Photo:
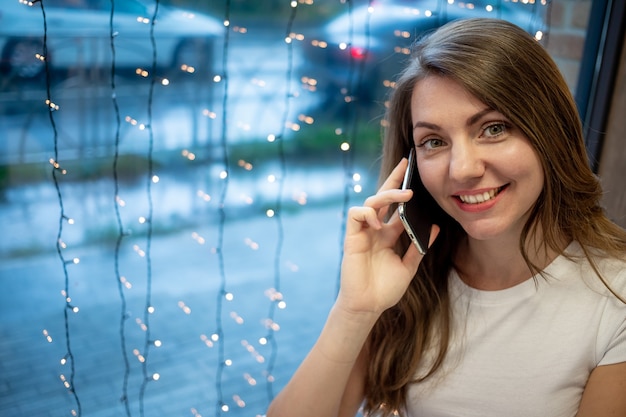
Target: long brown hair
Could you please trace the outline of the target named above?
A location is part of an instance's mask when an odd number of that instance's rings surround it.
[[[419,40],[415,45],[410,62],[397,81],[389,103],[381,166],[380,180],[384,180],[413,145],[411,130],[411,98],[415,84],[428,75],[450,77],[489,107],[503,114],[530,140],[541,161],[545,177],[543,189],[520,236],[520,250],[530,270],[536,274],[542,271],[529,260],[525,243],[540,227],[546,248],[561,253],[563,241],[578,241],[602,282],[590,253],[599,251],[608,255],[623,258],[626,251],[626,232],[607,219],[600,205],[602,191],[598,180],[589,167],[578,112],[568,87],[556,65],[545,50],[533,37],[513,24],[502,20],[476,18],[451,22]],[[372,331],[367,346],[370,358],[366,387],[366,412],[379,411],[386,417],[396,411],[401,413],[406,400],[406,390],[409,384],[425,379],[437,371],[445,356],[450,337],[450,314],[447,279],[454,262],[457,244],[466,235],[459,224],[446,214],[439,221],[442,232],[423,260],[415,278],[399,303],[382,315]],[[419,366],[424,364],[426,351],[434,348],[435,356],[429,359],[427,371],[415,376]],[[396,248],[403,254],[410,242],[403,237]]]

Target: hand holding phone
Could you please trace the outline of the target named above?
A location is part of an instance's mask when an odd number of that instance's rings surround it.
[[[426,254],[428,247],[432,226],[435,222],[438,213],[441,209],[424,186],[419,175],[417,168],[415,153],[415,149],[412,147],[408,159],[408,164],[401,189],[409,189],[413,190],[413,196],[407,203],[400,203],[398,208],[399,216],[404,226],[407,233],[422,255]]]

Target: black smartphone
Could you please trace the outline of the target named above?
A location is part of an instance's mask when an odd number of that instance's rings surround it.
[[[418,172],[414,148],[412,148],[408,157],[408,164],[401,189],[413,189],[413,196],[408,202],[399,204],[398,208],[399,216],[407,233],[422,255],[426,254],[430,238],[431,227],[436,222],[437,214],[441,209],[424,186]]]

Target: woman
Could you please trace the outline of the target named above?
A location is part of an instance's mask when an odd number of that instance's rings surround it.
[[[607,219],[599,205],[602,189],[588,166],[578,114],[567,86],[547,52],[530,36],[512,24],[500,20],[472,19],[449,23],[417,43],[412,60],[400,77],[390,103],[381,171],[382,187],[363,206],[350,209],[344,247],[341,289],[320,337],[293,377],[269,407],[267,416],[354,416],[363,404],[366,413],[414,416],[626,416],[626,233]],[[394,207],[412,198],[412,192],[399,190],[407,163],[405,156],[415,147],[419,173],[423,183],[443,211],[437,226],[433,226],[430,249],[423,257],[408,240]]]

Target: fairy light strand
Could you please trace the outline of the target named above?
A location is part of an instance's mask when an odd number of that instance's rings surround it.
[[[340,285],[341,263],[343,256],[343,241],[345,237],[347,222],[348,211],[351,204],[352,182],[354,167],[354,159],[356,154],[361,104],[359,100],[350,100],[343,102],[347,107],[346,116],[344,120],[348,133],[348,137],[346,141],[348,148],[343,152],[342,159],[344,174],[344,186],[341,219],[340,235],[339,239],[340,245],[340,251],[339,264],[336,281],[336,293],[338,293]],[[352,54],[350,54],[349,69],[346,83],[347,87],[346,97],[349,98],[360,92],[366,60],[364,58],[357,66]],[[349,26],[348,33],[349,38],[348,45],[352,47],[354,35],[354,23],[353,0],[347,0],[349,19]],[[370,19],[371,15],[369,12],[364,23],[365,44],[364,47],[364,55],[367,56],[370,46]],[[372,7],[372,0],[368,0],[368,8]]]
[[[279,294],[281,290],[281,275],[280,271],[281,265],[282,250],[284,242],[284,227],[282,219],[282,202],[284,186],[287,174],[286,163],[286,159],[284,149],[284,136],[291,107],[291,102],[293,95],[291,88],[291,83],[293,76],[293,43],[290,36],[297,14],[297,3],[290,1],[290,12],[286,28],[285,36],[287,51],[287,67],[285,75],[285,83],[286,91],[284,99],[284,110],[281,123],[281,131],[278,137],[277,143],[278,149],[279,169],[280,173],[278,184],[278,191],[275,206],[275,213],[273,217],[275,218],[277,230],[277,241],[275,250],[274,265],[274,282],[273,287]],[[270,353],[266,369],[266,386],[268,401],[271,401],[274,397],[272,373],[277,359],[278,347],[275,336],[275,331],[268,325],[268,331],[265,338],[270,345]],[[274,322],[276,309],[278,300],[271,298],[269,306],[268,318],[269,322]]]
[[[152,380],[148,374],[148,359],[150,351],[151,341],[150,315],[153,309],[151,300],[152,292],[152,267],[151,252],[153,228],[153,214],[154,208],[153,204],[152,187],[154,180],[154,163],[153,159],[154,141],[153,116],[153,106],[154,92],[157,81],[156,73],[157,65],[157,47],[154,33],[154,29],[159,10],[160,0],[155,0],[155,6],[150,24],[150,39],[152,50],[152,66],[149,91],[148,95],[147,112],[148,126],[147,124],[148,138],[148,150],[147,155],[148,163],[146,183],[146,195],[148,203],[148,213],[146,217],[147,229],[145,257],[146,261],[146,285],[145,304],[143,314],[143,323],[145,326],[144,343],[141,364],[143,379],[140,387],[139,398],[139,408],[140,416],[144,417],[144,403],[145,393],[148,382]]]
[[[226,295],[226,276],[223,249],[226,220],[226,213],[225,206],[229,183],[229,164],[228,141],[227,136],[228,132],[227,123],[228,119],[229,79],[227,72],[229,51],[230,33],[230,20],[231,4],[230,0],[226,0],[225,8],[223,48],[222,53],[223,83],[221,136],[220,140],[222,151],[222,162],[224,173],[222,180],[222,187],[219,200],[218,213],[219,221],[216,252],[218,258],[220,282],[216,303],[216,328],[215,333],[217,337],[217,362],[215,388],[217,397],[215,415],[219,416],[225,406],[223,396],[223,374],[225,366],[224,335],[222,318],[223,308],[223,302]]]
[[[130,372],[130,363],[127,351],[127,345],[125,329],[125,324],[128,318],[127,309],[127,304],[120,269],[120,252],[125,233],[120,211],[119,196],[120,189],[118,168],[119,158],[121,119],[119,104],[117,99],[116,78],[116,52],[114,27],[115,5],[115,0],[111,0],[111,8],[109,24],[110,35],[111,63],[110,74],[111,78],[112,106],[113,104],[116,125],[115,126],[114,152],[113,163],[114,201],[113,202],[116,221],[118,229],[114,252],[114,264],[115,276],[118,292],[120,299],[120,309],[119,332],[121,353],[124,366],[121,401],[124,407],[125,411],[127,417],[131,417],[130,405],[128,395],[128,388]]]
[[[70,370],[69,380],[64,380],[70,385],[66,385],[71,393],[76,403],[77,408],[74,412],[77,417],[80,417],[82,413],[82,406],[75,385],[75,360],[71,345],[71,341],[69,319],[69,311],[73,309],[70,303],[71,299],[69,289],[69,275],[67,267],[68,262],[64,257],[62,252],[63,246],[62,247],[63,226],[68,217],[65,213],[65,209],[58,175],[60,171],[58,162],[59,158],[58,143],[58,131],[54,115],[55,110],[52,106],[48,109],[49,119],[53,132],[53,144],[54,148],[53,153],[54,157],[53,161],[52,176],[59,204],[60,211],[58,232],[56,242],[56,250],[63,269],[65,305],[64,312],[64,323],[66,350],[65,363],[69,362]],[[43,53],[44,57],[48,57],[48,29],[46,13],[43,1],[36,0],[33,4],[39,1],[43,20]],[[44,59],[46,94],[46,103],[52,103],[51,86],[51,73],[48,59]]]

